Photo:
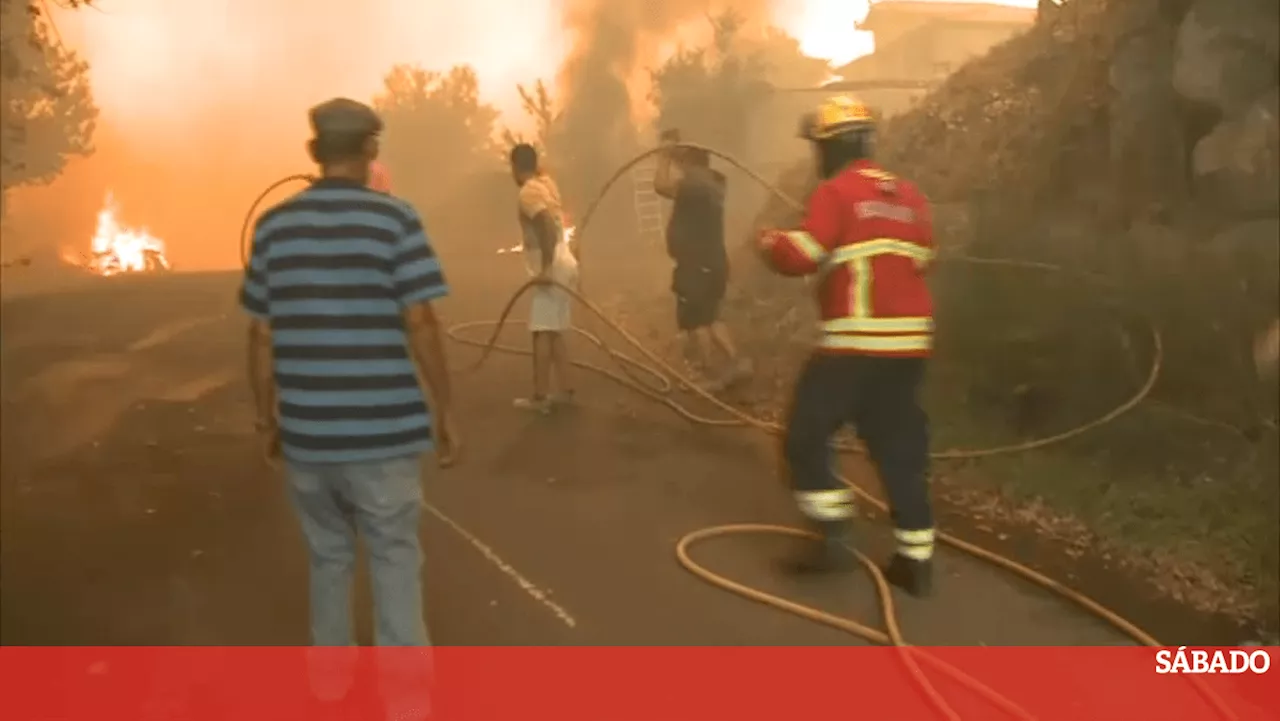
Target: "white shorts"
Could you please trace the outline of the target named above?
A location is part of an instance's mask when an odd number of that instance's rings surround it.
[[[571,326],[571,311],[572,297],[563,289],[555,286],[534,288],[531,292],[532,296],[529,329],[534,332],[561,332],[569,330]]]

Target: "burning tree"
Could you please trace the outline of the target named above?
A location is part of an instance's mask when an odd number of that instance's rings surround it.
[[[33,3],[14,0],[0,0],[0,215],[3,211],[4,192],[17,185],[48,183],[60,174],[69,156],[91,154],[91,139],[97,114],[87,76],[87,65],[58,41],[55,28]]]

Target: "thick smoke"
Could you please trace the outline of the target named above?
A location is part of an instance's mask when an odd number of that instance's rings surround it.
[[[54,11],[62,39],[90,63],[90,79],[102,112],[94,157],[72,163],[54,185],[16,190],[5,239],[14,253],[86,243],[106,190],[113,190],[129,225],[144,226],[167,242],[176,265],[185,269],[227,267],[237,262],[237,236],[245,208],[259,189],[281,175],[307,170],[305,108],[335,94],[366,99],[378,91],[383,76],[394,63],[415,63],[441,72],[456,64],[471,64],[480,76],[482,95],[517,125],[521,119],[515,84],[555,76],[558,104],[567,109],[560,126],[566,152],[555,159],[570,198],[590,194],[639,145],[653,141],[639,136],[637,120],[645,115],[647,70],[656,64],[660,47],[685,30],[708,32],[707,16],[732,7],[752,19],[767,19],[769,0],[479,0],[466,3],[424,3],[419,0],[313,0],[300,12],[292,4],[231,0],[209,3],[166,0],[103,0],[88,12]]]
[[[646,116],[648,71],[658,62],[660,49],[684,31],[708,32],[710,16],[732,9],[751,22],[768,19],[768,0],[741,0],[731,3],[708,0],[565,0],[564,21],[574,43],[558,77],[563,115],[561,126],[563,152],[558,160],[565,173],[569,198],[586,202],[620,163],[631,157],[646,140],[637,121]]]
[[[465,3],[441,3],[418,0],[311,0],[307,2],[132,0],[98,0],[93,9],[70,11],[48,3],[63,41],[89,63],[91,84],[101,110],[94,157],[74,161],[53,185],[13,189],[4,234],[5,255],[34,253],[56,259],[58,245],[85,247],[107,190],[113,191],[128,225],[146,228],[166,242],[175,266],[185,270],[234,266],[238,261],[238,235],[246,208],[260,189],[280,176],[311,169],[305,150],[307,107],[337,94],[366,100],[380,90],[383,77],[395,63],[415,64],[442,72],[459,63],[475,66],[485,99],[512,116],[520,113],[515,85],[555,74],[566,49],[558,0],[471,0]]]

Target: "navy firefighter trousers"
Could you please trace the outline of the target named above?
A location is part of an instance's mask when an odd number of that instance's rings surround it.
[[[836,477],[831,442],[835,434],[847,424],[854,427],[878,473],[889,500],[898,553],[916,561],[927,561],[933,556],[934,526],[928,480],[929,441],[928,420],[918,398],[925,372],[926,359],[814,353],[805,366],[796,385],[786,427],[784,454],[796,499],[802,512],[816,523],[844,520],[853,514],[853,493]]]

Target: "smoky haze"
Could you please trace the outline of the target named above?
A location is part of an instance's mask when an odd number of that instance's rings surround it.
[[[502,111],[502,125],[525,131],[516,85],[550,80],[557,104],[569,108],[563,127],[580,157],[591,158],[590,167],[573,168],[581,196],[588,194],[642,141],[635,128],[646,119],[648,70],[680,43],[704,41],[709,31],[708,17],[731,6],[755,26],[772,20],[769,0],[476,0],[466,3],[426,3],[419,0],[370,0],[357,4],[344,0],[258,2],[254,0],[98,0],[95,10],[53,11],[59,37],[89,62],[94,93],[101,110],[93,157],[73,160],[53,185],[13,190],[6,227],[5,253],[55,254],[60,246],[85,250],[106,191],[113,191],[125,225],[144,228],[164,241],[175,267],[192,270],[234,267],[238,261],[238,236],[246,209],[262,188],[281,176],[311,170],[305,151],[307,107],[337,94],[368,100],[381,88],[382,78],[395,63],[409,63],[440,72],[463,63],[477,70],[482,98]]]
[[[472,0],[466,3],[425,3],[418,0],[324,0],[260,2],[256,0],[98,0],[98,10],[52,11],[63,42],[90,62],[94,94],[102,112],[91,158],[72,160],[61,178],[49,186],[13,190],[10,216],[5,223],[5,252],[53,253],[60,244],[85,250],[106,191],[113,190],[126,225],[144,227],[166,241],[172,261],[182,269],[228,268],[237,264],[237,238],[245,210],[258,192],[277,177],[311,169],[305,151],[307,107],[331,96],[344,95],[367,100],[379,89],[383,75],[396,63],[413,63],[439,70],[463,63],[476,67],[486,99],[513,116],[519,108],[514,85],[556,75],[566,48],[554,0]]]
[[[561,159],[572,183],[566,188],[571,204],[585,205],[618,166],[631,157],[639,147],[655,139],[642,137],[639,130],[652,112],[647,102],[648,72],[666,55],[674,51],[680,44],[705,39],[711,29],[707,19],[731,5],[704,0],[565,0],[562,17],[572,43],[558,76],[559,98],[564,109],[562,133],[566,140],[560,145]],[[770,16],[766,0],[739,0],[730,6],[742,16],[762,25]],[[628,201],[619,195],[602,207],[605,214],[622,209]]]

